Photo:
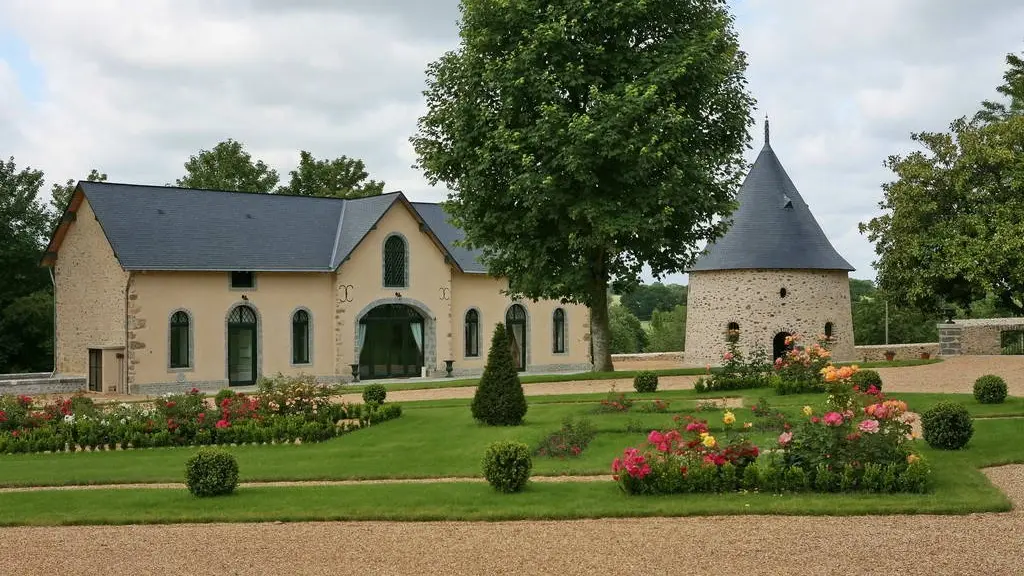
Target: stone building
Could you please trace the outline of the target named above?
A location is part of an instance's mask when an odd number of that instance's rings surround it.
[[[853,268],[832,246],[771,147],[766,119],[764,145],[741,187],[738,197],[739,206],[732,216],[729,229],[689,270],[688,314],[686,328],[685,361],[692,365],[719,364],[727,347],[727,331],[739,330],[738,348],[745,354],[760,346],[774,359],[784,353],[786,336],[799,334],[805,343],[813,342],[816,337],[826,335],[833,339],[833,354],[837,360],[856,360],[848,274]]]
[[[42,261],[53,270],[55,290],[55,374],[88,378],[89,390],[154,394],[197,387],[204,390],[252,384],[262,375],[310,373],[322,381],[438,376],[482,373],[495,324],[507,324],[515,360],[521,371],[589,370],[589,309],[548,300],[514,302],[504,292],[508,280],[488,275],[477,254],[458,244],[464,233],[452,225],[439,204],[409,202],[401,192],[350,200],[90,182],[79,182]]]

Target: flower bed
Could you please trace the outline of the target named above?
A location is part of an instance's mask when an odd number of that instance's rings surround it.
[[[540,456],[562,458],[579,456],[596,435],[596,431],[588,419],[584,418],[577,421],[570,417],[563,421],[562,427],[558,431],[551,434],[544,439],[534,451],[535,455]]]
[[[725,432],[719,439],[710,434],[707,421],[687,416],[684,424],[667,431],[651,430],[644,448],[629,447],[612,464],[613,477],[628,494],[663,494],[693,492],[761,491],[774,493],[806,491],[827,492],[927,492],[930,488],[930,467],[912,448],[911,423],[905,402],[885,399],[878,390],[861,391],[837,375],[831,384],[827,410],[819,417],[811,406],[804,406],[802,419],[794,424],[785,422],[775,445],[766,455],[740,432],[749,428],[748,423],[737,426],[735,414],[727,411],[723,418]]]
[[[361,427],[401,416],[401,407],[397,405],[332,404],[329,400],[331,388],[316,384],[312,378],[280,378],[261,381],[256,395],[222,394],[217,407],[211,407],[196,388],[186,393],[164,395],[149,406],[138,404],[97,405],[82,395],[40,403],[27,396],[0,396],[0,453],[48,452],[102,450],[190,445],[313,442],[325,440]]]

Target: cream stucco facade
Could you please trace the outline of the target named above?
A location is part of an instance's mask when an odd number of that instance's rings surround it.
[[[325,382],[343,382],[353,379],[353,364],[359,365],[363,346],[389,338],[391,334],[369,334],[360,325],[381,308],[413,310],[423,329],[409,339],[393,321],[383,327],[419,347],[418,376],[446,376],[446,361],[452,361],[453,375],[479,374],[484,367],[491,334],[513,303],[526,311],[526,371],[590,369],[588,308],[549,301],[512,301],[503,292],[506,280],[460,270],[408,202],[393,202],[335,270],[297,272],[252,270],[254,281],[252,288],[232,287],[232,271],[124,269],[82,191],[77,191],[64,223],[51,244],[56,296],[56,372],[66,376],[90,376],[90,350],[101,356],[101,390],[155,393],[192,388],[215,390],[232,384],[231,346],[236,346],[228,323],[233,311],[245,306],[256,316],[252,347],[242,353],[254,355],[255,376],[310,374]],[[398,285],[384,285],[385,243],[397,235],[405,246],[405,280]],[[181,318],[186,314],[188,330],[175,332],[181,346],[188,347],[183,366],[171,366],[172,318]],[[296,314],[300,310],[307,319],[307,361],[295,362]],[[476,311],[478,343],[466,349],[466,313]],[[564,315],[562,352],[555,352],[555,309]]]

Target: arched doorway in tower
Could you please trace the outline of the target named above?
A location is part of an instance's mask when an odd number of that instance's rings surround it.
[[[788,352],[792,347],[791,343],[787,344],[786,340],[792,335],[787,332],[781,332],[776,334],[773,340],[773,360],[780,358]]]
[[[360,379],[419,377],[424,364],[424,318],[415,308],[402,304],[384,304],[374,308],[362,317],[358,326],[359,364]]]
[[[510,346],[517,371],[525,371],[527,364],[527,317],[525,309],[520,304],[514,304],[506,311],[506,328],[509,336]]]

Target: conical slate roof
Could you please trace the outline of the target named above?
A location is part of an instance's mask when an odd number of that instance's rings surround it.
[[[765,124],[765,144],[744,181],[738,195],[739,206],[731,216],[732,223],[726,233],[714,243],[709,245],[705,253],[688,271],[700,271],[738,269],[811,269],[851,271],[855,270],[832,246],[770,146],[767,118]]]

